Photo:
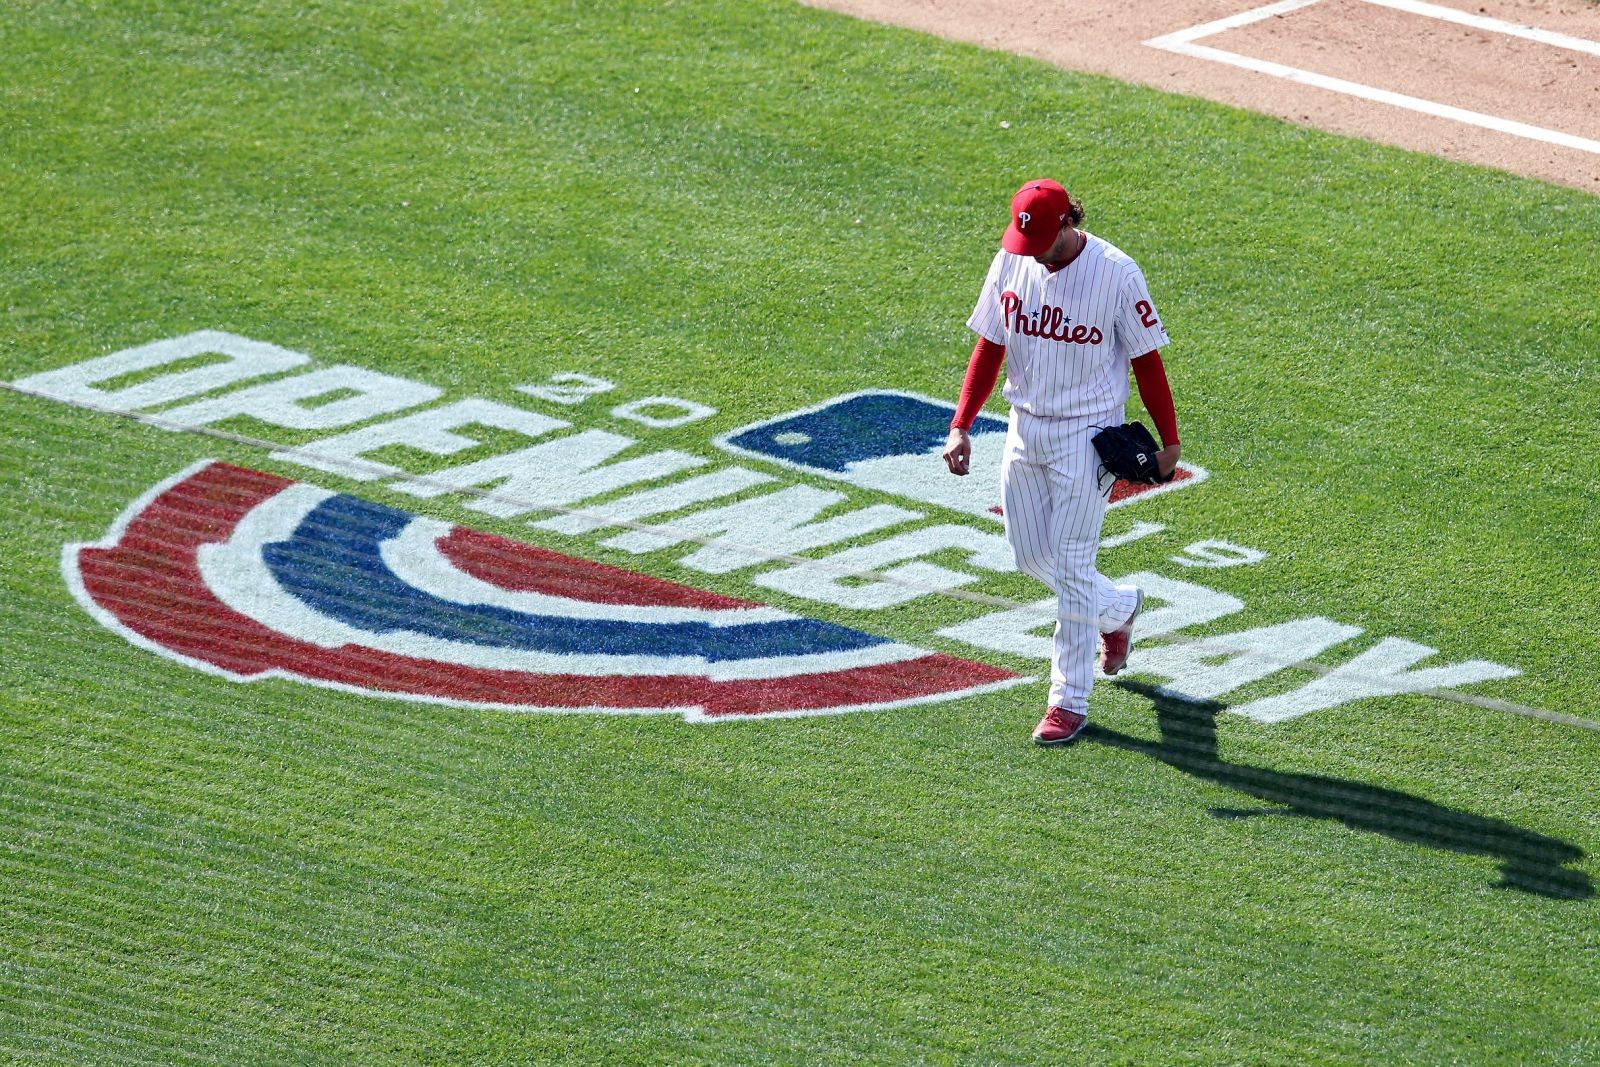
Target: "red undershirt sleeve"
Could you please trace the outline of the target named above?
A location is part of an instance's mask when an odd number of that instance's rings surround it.
[[[1005,346],[980,337],[976,344],[966,372],[956,411],[951,423],[953,428],[970,429],[982,407],[992,393],[997,382],[1005,353]]]
[[[1157,429],[1163,446],[1168,447],[1179,443],[1173,398],[1162,360],[1158,350],[1153,350],[1132,360],[1132,366],[1141,399]]]

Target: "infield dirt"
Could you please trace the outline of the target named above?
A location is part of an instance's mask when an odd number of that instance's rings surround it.
[[[1251,0],[1130,0],[1118,4],[1069,0],[805,0],[819,7],[1040,59],[1062,66],[1243,107],[1304,125],[1488,166],[1600,193],[1600,155],[1349,96],[1204,59],[1158,50],[1144,41],[1260,7]],[[1356,0],[1326,0],[1204,39],[1207,46],[1593,140],[1600,139],[1600,57]],[[1600,5],[1583,0],[1485,0],[1481,3],[1446,0],[1437,5],[1600,43]]]

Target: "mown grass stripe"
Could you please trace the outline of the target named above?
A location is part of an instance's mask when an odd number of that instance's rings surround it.
[[[1167,353],[1187,455],[1214,472],[1202,489],[1139,506],[1167,531],[1107,553],[1107,567],[1197,579],[1248,604],[1218,632],[1316,614],[1395,636],[1525,671],[1494,694],[1563,715],[1592,717],[1600,605],[1577,576],[1600,548],[1585,459],[1599,442],[1597,199],[776,2],[569,4],[318,8],[292,16],[259,1],[20,7],[10,21],[0,199],[11,206],[0,274],[0,380],[198,329],[219,328],[470,395],[535,405],[515,388],[570,369],[612,378],[618,388],[570,413],[575,423],[710,457],[713,435],[866,387],[952,397],[971,342],[962,324],[1017,184],[1050,173],[1085,197],[1091,226],[1141,262],[1176,341]],[[1127,1063],[1586,1062],[1595,1043],[1592,899],[1496,889],[1498,858],[1447,850],[1456,815],[1559,839],[1596,867],[1595,734],[1427,700],[1369,700],[1267,729],[1230,717],[1196,746],[1163,735],[1152,699],[1115,686],[1096,690],[1096,740],[1064,753],[1035,752],[1027,739],[1043,688],[891,714],[700,729],[679,723],[487,714],[321,692],[288,683],[227,684],[131,647],[84,615],[62,588],[60,546],[98,538],[129,500],[203,454],[260,467],[253,445],[164,431],[0,391],[9,433],[0,463],[0,751],[0,958],[28,962],[0,992],[0,1057],[90,1061],[99,1012],[107,1060],[243,1062]],[[929,598],[901,610],[817,613],[907,642],[984,608]],[[758,600],[749,572],[707,578],[674,562],[551,537],[548,546]],[[720,409],[703,423],[650,433],[608,414],[616,403],[670,393]],[[1181,574],[1171,555],[1209,537],[1267,550],[1261,565]],[[1044,595],[1024,578],[996,575],[974,591],[1020,602]],[[238,420],[219,430],[298,446],[312,437]],[[444,499],[428,514],[529,538]],[[1384,804],[1400,804],[1424,825],[1366,829]],[[285,978],[253,989],[249,969],[286,956]],[[437,473],[455,459],[381,457]],[[73,1005],[52,1032],[44,1000]],[[216,1044],[184,1043],[191,1016]],[[488,436],[479,456],[518,444]]]

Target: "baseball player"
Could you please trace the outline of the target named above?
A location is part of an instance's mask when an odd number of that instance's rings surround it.
[[[1113,479],[1105,473],[1090,439],[1099,429],[1124,423],[1130,364],[1142,399],[1162,440],[1157,462],[1162,476],[1170,475],[1180,459],[1180,446],[1171,392],[1158,349],[1169,341],[1138,265],[1114,245],[1079,228],[1083,207],[1056,181],[1038,180],[1025,183],[1011,201],[1011,219],[967,325],[978,334],[943,455],[951,474],[967,475],[971,459],[970,427],[993,389],[1003,362],[1008,373],[1002,393],[1012,406],[1001,472],[1001,498],[1007,536],[1020,569],[1047,584],[1058,596],[1048,709],[1032,734],[1040,746],[1070,743],[1085,727],[1098,633],[1104,674],[1121,671],[1131,649],[1132,627],[1143,606],[1142,589],[1115,586],[1096,569],[1096,554]]]

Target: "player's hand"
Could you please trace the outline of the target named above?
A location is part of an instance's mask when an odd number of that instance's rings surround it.
[[[968,431],[953,426],[949,431],[943,457],[951,474],[963,476],[969,473],[971,453],[971,444]]]
[[[1176,443],[1161,450],[1157,454],[1158,469],[1163,477],[1171,475],[1177,466],[1181,451],[1181,444]]]

